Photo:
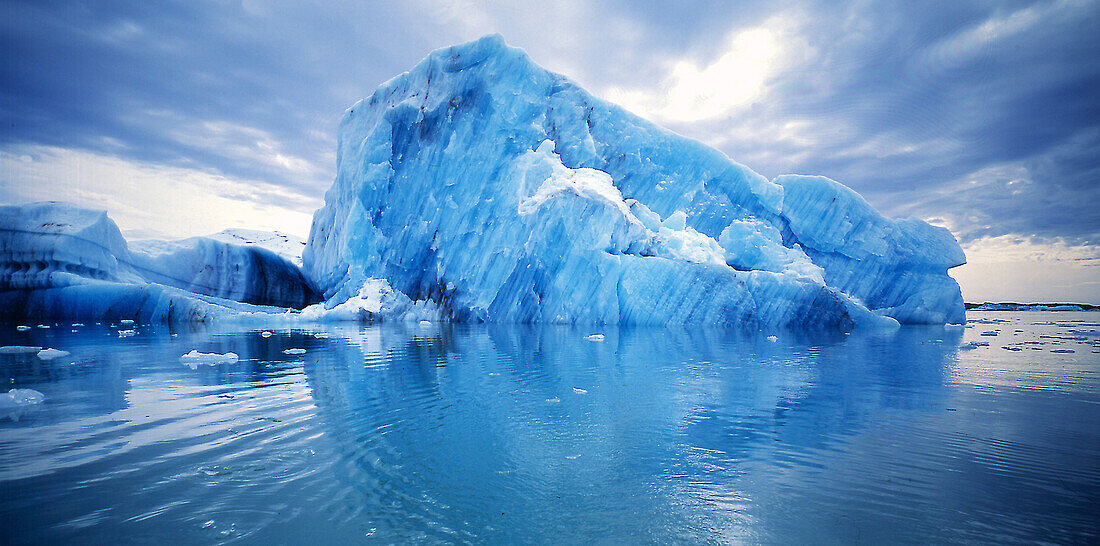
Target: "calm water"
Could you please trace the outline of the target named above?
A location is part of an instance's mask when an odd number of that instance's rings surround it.
[[[45,393],[45,403],[18,418],[0,417],[0,515],[5,541],[322,543],[329,542],[625,543],[654,542],[722,543],[1093,542],[1100,540],[1100,313],[1028,313],[972,312],[967,328],[906,328],[891,334],[745,336],[716,331],[441,326],[334,327],[326,330],[222,333],[137,327],[135,336],[118,338],[118,327],[1,328],[0,345],[35,345],[68,350],[72,357],[46,363],[31,355],[0,355],[0,380]],[[239,353],[238,364],[186,367],[178,358],[190,350]],[[607,335],[602,342],[584,339],[596,331]],[[286,355],[286,348],[305,348],[306,354]]]

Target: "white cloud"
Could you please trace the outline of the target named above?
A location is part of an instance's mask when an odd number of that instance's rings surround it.
[[[0,195],[5,204],[53,200],[71,202],[81,206],[106,210],[128,237],[176,238],[209,234],[228,228],[244,228],[281,231],[301,236],[308,234],[313,210],[321,205],[320,198],[311,198],[272,184],[231,178],[207,171],[131,161],[91,152],[43,146],[18,146],[0,152]]]
[[[764,96],[770,80],[786,67],[789,59],[783,48],[786,38],[781,25],[767,25],[731,33],[726,50],[716,59],[706,64],[686,59],[680,60],[671,65],[665,78],[657,88],[635,89],[613,86],[602,94],[605,98],[641,115],[664,121],[694,122],[727,117]]]

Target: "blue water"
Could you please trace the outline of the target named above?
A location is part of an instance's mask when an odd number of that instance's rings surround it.
[[[0,381],[44,392],[46,401],[21,415],[0,418],[0,519],[4,542],[281,543],[381,542],[473,543],[795,543],[1094,542],[1100,539],[1100,313],[971,313],[967,328],[905,328],[894,334],[778,334],[778,340],[718,331],[410,325],[275,331],[274,335],[136,326],[134,337],[117,337],[122,325],[55,326],[22,332],[4,325],[0,345],[33,345],[70,350],[71,357],[45,363],[33,355],[0,355]],[[239,353],[239,363],[187,368],[178,357],[191,350]],[[286,348],[305,348],[303,355],[284,355]]]

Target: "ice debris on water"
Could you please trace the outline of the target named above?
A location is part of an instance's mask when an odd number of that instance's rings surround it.
[[[47,348],[42,350],[37,353],[37,357],[42,360],[51,360],[66,357],[71,354],[67,351],[51,348]]]
[[[223,354],[215,353],[202,353],[194,349],[180,357],[180,362],[190,367],[195,368],[200,365],[236,364],[240,359],[237,354],[233,352],[228,352]]]
[[[767,341],[772,342],[774,343],[778,341],[778,337],[774,335],[767,336]]]
[[[587,337],[586,335],[585,340],[589,341],[596,342],[604,341],[605,337],[604,334],[593,334],[588,336]]]
[[[270,331],[265,331],[267,330],[260,332],[260,336],[264,338],[268,338],[272,336],[274,334]]]
[[[588,394],[588,390],[582,388],[578,388],[574,387],[573,391],[578,394]]]
[[[136,331],[132,329],[129,329],[125,330],[119,330],[118,333],[118,337],[122,338],[123,337],[131,337],[135,335]]]
[[[282,351],[284,354],[291,355],[299,355],[304,354],[308,351],[303,348],[289,348]]]
[[[560,403],[561,401],[559,397],[555,396],[554,398],[546,399],[546,402],[549,403]]]
[[[17,388],[5,393],[0,394],[0,415],[6,416],[14,421],[18,421],[21,416],[44,402],[45,398],[44,394],[34,389],[21,389]]]
[[[125,325],[129,325],[134,324],[134,320],[130,319],[122,319],[124,320],[120,320],[120,324]]]
[[[16,327],[17,331],[26,331],[31,330],[31,327],[26,325],[20,325]]]
[[[36,353],[42,350],[42,347],[34,346],[4,346],[0,348],[0,354],[6,354],[13,355],[17,354]]]

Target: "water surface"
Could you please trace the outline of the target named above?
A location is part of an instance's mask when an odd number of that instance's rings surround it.
[[[1086,542],[1099,540],[1096,515],[1100,489],[1100,313],[971,312],[967,328],[907,327],[895,333],[745,335],[711,330],[431,325],[336,326],[317,330],[219,332],[107,324],[0,330],[0,344],[63,348],[72,356],[47,362],[32,355],[0,355],[0,381],[45,393],[46,402],[21,416],[0,418],[0,517],[9,542],[303,543],[350,542],[604,543],[675,542],[707,543]],[[185,367],[178,357],[191,350],[240,354],[238,363]]]

